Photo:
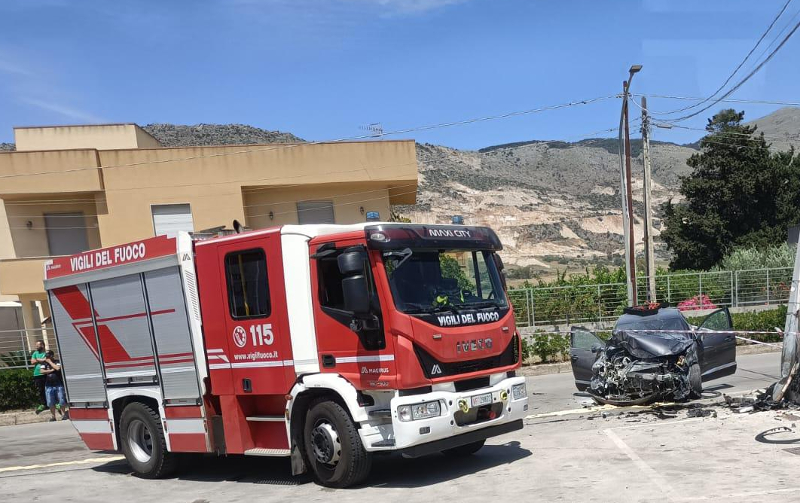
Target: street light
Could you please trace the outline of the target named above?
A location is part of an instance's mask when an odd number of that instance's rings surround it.
[[[633,218],[631,176],[630,153],[630,143],[628,125],[628,110],[627,106],[630,86],[633,76],[642,69],[642,65],[632,65],[629,70],[629,77],[627,81],[623,81],[622,105],[619,129],[619,145],[622,201],[623,215],[623,230],[625,241],[625,247],[628,305],[633,306],[637,303],[636,280],[635,249],[633,226]]]

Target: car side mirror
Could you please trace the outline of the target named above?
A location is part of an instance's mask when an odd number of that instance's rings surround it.
[[[590,351],[595,354],[601,352],[603,348],[601,347],[603,346],[597,345],[596,344],[591,347]]]
[[[342,275],[347,276],[363,273],[366,260],[365,253],[360,249],[353,250],[351,247],[350,251],[346,251],[337,257],[337,261],[339,270]]]

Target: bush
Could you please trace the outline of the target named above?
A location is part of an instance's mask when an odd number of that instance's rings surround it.
[[[722,270],[746,270],[770,268],[793,268],[796,250],[796,245],[785,243],[766,248],[747,247],[734,249],[730,254],[726,255],[717,267]]]
[[[533,356],[538,357],[541,363],[560,361],[564,360],[569,353],[570,344],[568,336],[552,334],[540,333],[532,336],[530,341],[523,338],[523,361],[528,358]]]
[[[33,371],[28,369],[8,369],[4,370],[0,370],[0,411],[33,407],[37,404],[38,400],[36,390],[33,384]]]

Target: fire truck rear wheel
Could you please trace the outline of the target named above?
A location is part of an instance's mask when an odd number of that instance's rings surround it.
[[[443,452],[446,456],[455,457],[460,457],[472,455],[482,448],[485,444],[485,440],[481,440],[467,444],[450,449],[443,450]]]
[[[305,453],[315,479],[319,484],[329,487],[342,488],[357,484],[367,477],[371,468],[371,456],[363,447],[358,431],[349,415],[338,403],[323,399],[312,404],[307,415],[304,430],[304,441]]]
[[[119,430],[122,450],[128,462],[136,474],[144,478],[157,478],[165,476],[172,472],[175,467],[175,456],[167,451],[165,439],[159,416],[150,406],[135,401],[126,406],[122,413]]]

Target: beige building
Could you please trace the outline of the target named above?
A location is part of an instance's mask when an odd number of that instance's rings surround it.
[[[234,218],[252,229],[292,223],[353,223],[366,220],[367,212],[378,212],[382,219],[389,219],[391,204],[414,204],[417,186],[417,165],[413,140],[166,148],[136,124],[14,128],[17,151],[0,153],[0,306],[19,310],[27,328],[39,328],[40,320],[50,316],[42,283],[43,265],[48,258],[183,230],[196,231],[223,226],[230,228]],[[12,319],[7,311],[0,319]]]

